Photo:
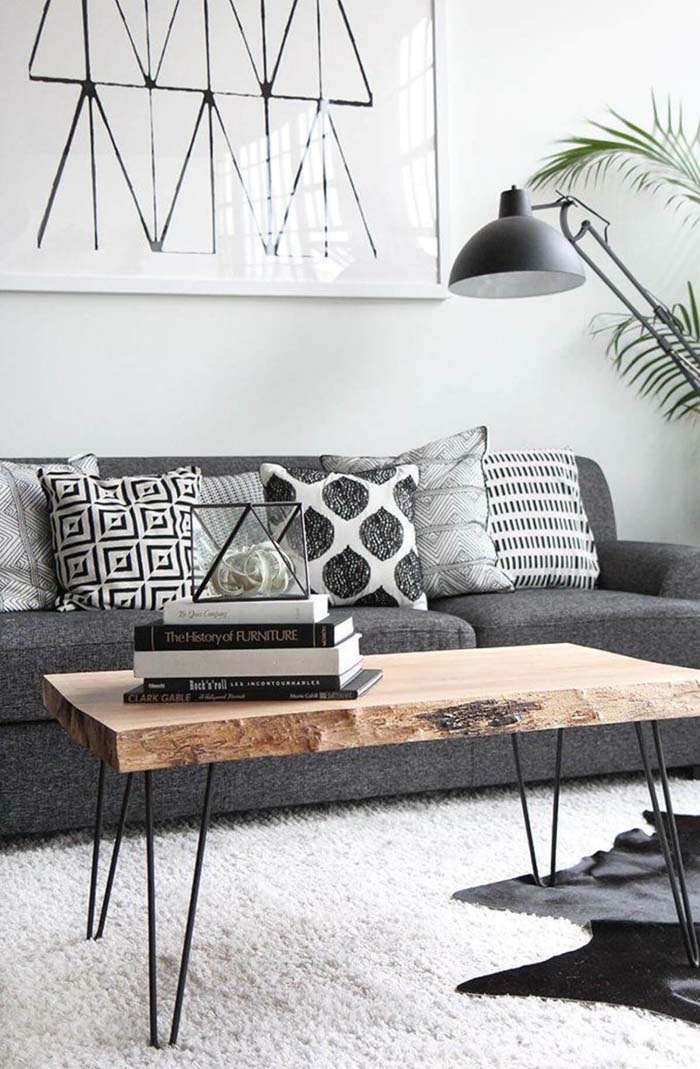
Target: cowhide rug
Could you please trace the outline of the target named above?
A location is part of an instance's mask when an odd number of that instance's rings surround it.
[[[535,996],[616,1004],[642,1008],[700,1024],[700,971],[688,964],[657,834],[635,829],[618,834],[610,851],[599,851],[570,868],[557,872],[555,887],[538,887],[530,875],[456,892],[455,899],[490,908],[546,916],[563,917],[590,928],[593,938],[582,948],[538,963],[477,978],[459,985],[458,991],[474,994]],[[676,818],[696,930],[700,919],[700,817],[680,816]],[[645,811],[644,818],[653,825],[653,814]]]

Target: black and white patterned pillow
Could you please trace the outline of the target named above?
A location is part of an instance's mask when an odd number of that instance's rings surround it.
[[[561,587],[592,589],[600,572],[595,544],[582,499],[575,455],[569,450],[551,451],[508,452],[487,454],[484,465],[490,510],[490,530],[497,549],[499,565],[513,581],[516,588],[550,588]]]
[[[270,463],[261,465],[260,471],[267,501],[299,501],[303,504],[311,586],[315,592],[328,593],[332,605],[395,606],[426,607],[420,562],[417,554],[413,520],[418,473],[416,465],[404,465],[385,468],[359,475],[327,474],[319,470],[286,467]]]
[[[201,483],[201,495],[200,504],[205,505],[213,505],[247,503],[264,503],[265,499],[263,485],[259,474],[256,470],[241,473],[216,476],[202,476]]]
[[[48,501],[58,580],[63,592],[58,609],[159,609],[169,600],[189,593],[191,570],[191,507],[199,502],[200,474],[198,468],[181,468],[162,475],[144,475],[105,480],[41,470],[39,476]]]
[[[59,592],[55,570],[49,518],[49,509],[38,476],[40,466],[6,461],[0,463],[0,612],[38,610],[54,608]],[[67,473],[82,473],[99,476],[98,460],[93,453],[69,458],[66,464],[50,464],[51,470]]]

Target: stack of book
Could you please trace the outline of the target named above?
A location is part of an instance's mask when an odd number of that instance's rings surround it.
[[[162,623],[135,627],[134,674],[144,681],[123,696],[126,703],[269,700],[358,699],[382,678],[381,670],[363,670],[359,647],[360,635],[355,632],[352,615],[345,610],[329,610],[327,595],[313,595],[303,600],[196,602],[186,599],[170,602],[164,607]]]

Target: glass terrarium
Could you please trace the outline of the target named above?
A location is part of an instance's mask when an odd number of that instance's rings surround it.
[[[194,601],[254,601],[270,599],[301,599],[309,596],[308,567],[302,504],[288,503],[197,505],[192,508],[192,595]]]

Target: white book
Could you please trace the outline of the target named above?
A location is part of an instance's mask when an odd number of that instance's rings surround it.
[[[359,641],[361,636],[356,633],[333,648],[252,649],[216,650],[136,651],[134,655],[134,675],[140,678],[225,677],[266,677],[330,675],[340,675],[360,662]]]
[[[324,594],[311,594],[308,599],[268,599],[259,601],[195,602],[190,598],[178,599],[166,603],[163,609],[163,623],[168,624],[255,624],[316,623],[328,615],[328,596]]]

